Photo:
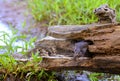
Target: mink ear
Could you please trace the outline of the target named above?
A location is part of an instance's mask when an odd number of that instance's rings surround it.
[[[93,11],[95,14],[96,10],[96,9],[94,9]]]
[[[109,7],[108,4],[105,4],[105,7],[108,8]]]
[[[115,10],[112,11],[115,13]]]

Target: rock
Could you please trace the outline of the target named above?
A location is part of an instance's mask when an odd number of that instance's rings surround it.
[[[75,78],[76,76],[75,81],[90,81],[90,80],[87,75],[88,74],[83,73],[85,74],[81,74],[80,73],[76,74]]]
[[[21,54],[17,53],[15,53],[11,55],[16,59],[21,59],[25,58],[25,56]]]

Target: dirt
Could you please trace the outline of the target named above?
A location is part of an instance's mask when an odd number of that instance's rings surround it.
[[[42,38],[46,35],[47,31],[47,27],[46,27],[42,25],[46,23],[44,22],[36,22],[30,13],[30,12],[27,6],[27,0],[0,0],[0,6],[1,4],[0,11],[0,21],[1,21],[5,24],[9,25],[13,25],[11,26],[18,30],[18,34],[26,34],[30,37],[37,36],[38,38]]]

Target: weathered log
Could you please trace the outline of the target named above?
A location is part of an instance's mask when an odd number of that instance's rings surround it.
[[[53,71],[57,70],[55,71],[66,70],[86,70],[96,72],[112,73],[113,74],[120,74],[120,56],[116,56],[102,57],[98,57],[90,58],[82,57],[77,60],[78,61],[73,60],[73,58],[71,57],[48,57],[50,56],[46,57],[44,56],[42,61],[39,65],[40,68],[44,68],[46,70],[55,70]],[[17,61],[22,61],[24,62],[32,60],[33,59],[28,60],[28,59],[21,60],[21,59]]]
[[[72,69],[76,70],[77,69],[82,70],[86,70],[98,72],[104,72],[120,74],[120,59],[119,61],[120,55],[120,41],[119,43],[120,37],[120,25],[118,24],[115,25],[111,24],[101,24],[99,25],[82,25],[82,27],[80,26],[67,26],[51,27],[49,28],[50,34],[50,35],[54,37],[47,37],[43,39],[36,42],[35,44],[36,48],[34,49],[38,49],[42,47],[44,49],[48,49],[46,50],[53,48],[55,49],[56,54],[63,54],[67,56],[67,54],[71,56],[75,53],[73,52],[74,48],[74,43],[70,41],[73,40],[80,39],[85,40],[89,40],[93,41],[94,44],[93,45],[89,45],[89,51],[94,55],[93,58],[87,59],[85,59],[82,57],[78,60],[77,61],[73,60],[73,57],[44,57],[42,63],[41,62],[40,66],[46,69],[47,70],[55,70],[68,69]],[[54,38],[55,37],[57,38]],[[52,55],[52,52],[51,53]]]

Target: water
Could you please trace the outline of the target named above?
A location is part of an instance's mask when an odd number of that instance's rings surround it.
[[[2,36],[1,35],[3,35],[2,31],[3,32],[7,33],[11,36],[12,36],[12,32],[9,28],[9,26],[5,24],[0,21],[0,31],[1,33],[0,34],[0,39],[4,40]],[[0,45],[5,46],[6,44],[4,42],[0,41]]]
[[[15,36],[9,26],[9,25],[6,24],[0,21],[0,46],[6,46],[6,44],[7,43],[3,42],[4,40],[8,43],[10,43],[11,40],[13,36]],[[22,47],[25,45],[25,42],[21,40],[17,40],[13,42],[13,46],[17,46]],[[3,34],[5,34],[6,33],[10,36],[5,36],[5,39],[4,39]],[[18,48],[17,50],[18,52],[22,51],[22,48]],[[3,51],[3,50],[2,49],[2,51]]]

